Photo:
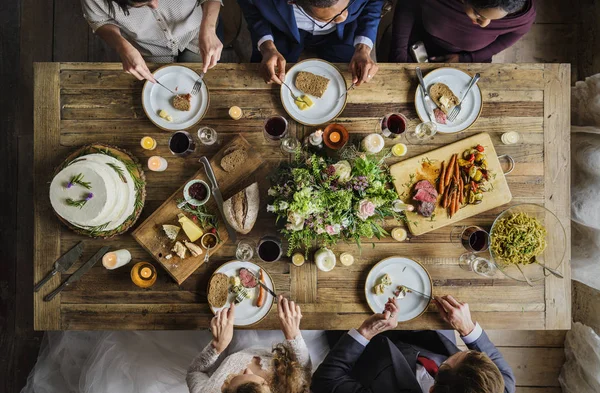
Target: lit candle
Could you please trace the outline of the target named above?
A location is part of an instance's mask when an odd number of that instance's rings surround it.
[[[506,145],[515,144],[519,142],[520,136],[518,132],[514,131],[504,133],[501,137],[501,141]]]
[[[141,139],[140,143],[143,148],[147,150],[153,150],[156,148],[157,144],[156,140],[153,138],[149,136],[146,136]]]
[[[385,146],[385,142],[382,136],[379,134],[374,133],[366,136],[362,142],[362,147],[365,152],[373,154],[379,153]]]
[[[353,264],[354,262],[354,256],[347,252],[345,252],[340,255],[340,262],[345,266],[349,266]]]
[[[148,159],[148,168],[152,171],[162,172],[162,171],[166,170],[168,165],[167,160],[159,156],[153,156]]]
[[[243,115],[243,112],[241,108],[237,106],[231,106],[229,110],[229,115],[232,119],[237,120],[241,119]]]
[[[143,267],[140,271],[140,276],[144,278],[149,278],[152,274],[152,270],[148,267]]]
[[[121,267],[125,265],[131,261],[131,255],[129,251],[125,249],[121,249],[113,252],[109,252],[104,255],[102,259],[102,262],[105,268],[109,270],[113,270],[117,268]]]
[[[329,134],[329,138],[332,143],[336,143],[340,141],[341,137],[340,133],[335,131]]]

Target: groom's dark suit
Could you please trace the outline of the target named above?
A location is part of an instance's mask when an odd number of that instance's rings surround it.
[[[390,332],[389,337],[379,335],[372,339],[366,347],[348,334],[344,335],[333,348],[313,376],[311,389],[315,393],[423,393],[416,377],[417,355],[432,359],[438,366],[449,357],[460,350],[453,342],[443,335],[435,331],[420,331],[418,332]],[[515,379],[510,367],[485,333],[484,331],[479,338],[466,346],[470,349],[486,353],[499,368],[505,381],[505,393],[515,393]]]

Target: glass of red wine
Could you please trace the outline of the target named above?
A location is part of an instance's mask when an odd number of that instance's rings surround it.
[[[452,243],[460,243],[467,251],[477,253],[486,251],[489,247],[489,233],[482,228],[477,226],[455,226],[452,230],[450,235]]]
[[[188,132],[184,131],[178,131],[173,134],[169,140],[169,148],[172,154],[180,157],[184,157],[194,152],[196,145],[192,137]]]
[[[280,116],[273,116],[266,120],[264,126],[263,132],[264,136],[267,140],[274,141],[279,141],[287,135],[288,129],[288,122],[284,117]]]
[[[387,113],[381,120],[380,125],[379,123],[381,133],[386,137],[391,138],[395,138],[401,136],[406,130],[408,122],[407,118],[403,115],[399,113]]]
[[[281,240],[276,237],[272,236],[264,236],[258,241],[257,251],[258,257],[264,262],[274,262],[280,259],[282,255],[282,249]]]

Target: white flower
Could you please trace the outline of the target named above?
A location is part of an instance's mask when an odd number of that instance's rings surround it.
[[[382,185],[383,185],[381,181],[377,180],[375,181],[371,184],[373,188],[377,189],[382,187]]]
[[[325,233],[325,229],[321,228],[323,227],[318,227],[316,231],[317,234],[321,234]]]
[[[375,209],[376,207],[374,203],[370,201],[365,199],[366,200],[361,200],[359,204],[358,210],[356,214],[360,219],[364,221],[375,214]]]
[[[278,195],[278,192],[272,187],[271,186],[268,190],[268,195],[273,197]]]
[[[350,225],[350,221],[349,218],[345,217],[344,217],[341,222],[341,226],[344,228],[346,228]]]
[[[335,175],[337,175],[340,183],[344,183],[351,179],[351,170],[352,170],[351,166],[349,162],[345,160],[342,160],[333,165],[335,169]]]
[[[267,208],[267,212],[271,212],[272,213],[276,212],[276,207],[273,205],[267,205],[266,210]]]
[[[289,206],[289,204],[288,203],[284,201],[280,201],[279,206],[279,210],[286,210]]]
[[[300,215],[296,213],[290,211],[289,213],[288,211],[288,224],[286,225],[286,229],[296,231],[302,230],[304,226],[304,218]]]

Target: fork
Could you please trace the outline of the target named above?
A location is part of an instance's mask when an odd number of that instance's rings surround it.
[[[348,94],[349,91],[354,89],[355,87],[355,83],[352,83],[338,98],[338,100],[342,98],[343,96]]]
[[[456,119],[460,112],[462,103],[466,96],[474,85],[477,83],[480,78],[480,74],[476,73],[474,77],[471,80],[469,84],[458,105],[455,106],[449,114],[447,118],[449,121],[453,121]]]
[[[199,77],[195,82],[191,91],[191,94],[195,96],[196,95],[199,93],[203,83],[203,79],[206,73],[202,72]]]
[[[294,95],[293,91],[286,83],[282,81],[282,84],[290,91],[291,95],[295,101],[298,101],[299,99],[298,97]]]
[[[239,304],[241,302],[247,297],[248,291],[245,287],[241,287],[243,288],[237,293],[235,299],[234,297],[234,302],[235,304]]]

